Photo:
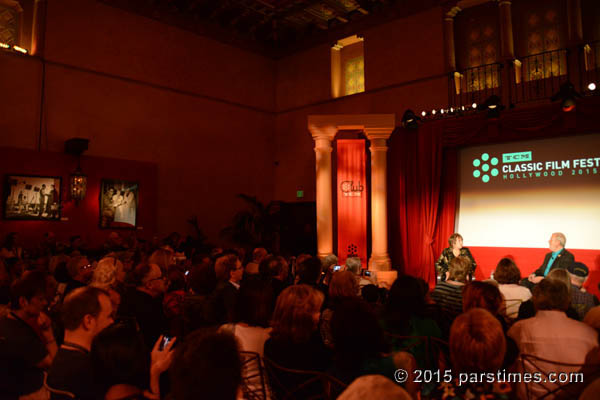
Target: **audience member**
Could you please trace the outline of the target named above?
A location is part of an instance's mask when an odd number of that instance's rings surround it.
[[[337,306],[346,298],[357,298],[358,283],[357,282],[354,274],[350,271],[338,271],[333,274],[329,287],[327,305],[321,314],[320,329],[321,336],[324,344],[328,346],[333,346],[333,339],[331,333],[331,320]]]
[[[557,269],[559,268],[553,270],[548,274],[547,279],[554,279],[564,284],[569,294],[569,298],[571,295],[571,284],[569,275],[566,269]],[[530,318],[534,316],[536,312],[533,301],[531,298],[530,300],[523,302],[519,308],[518,319],[519,320]],[[576,311],[574,310],[569,301],[569,305],[566,311],[566,315],[570,318],[577,320],[579,320],[579,317]]]
[[[86,257],[82,256],[75,256],[70,259],[67,264],[67,270],[70,277],[65,289],[64,294],[65,295],[77,288],[86,286],[89,282],[92,276],[93,272],[93,266]]]
[[[498,283],[498,287],[505,300],[506,310],[506,315],[509,319],[513,320],[517,318],[519,308],[521,304],[531,298],[531,291],[526,287],[519,285],[519,281],[521,280],[521,273],[514,261],[509,258],[502,258],[498,263],[494,273],[494,278]]]
[[[129,321],[112,324],[97,334],[92,343],[90,355],[95,378],[100,392],[105,400],[140,399],[149,399],[156,400],[160,398],[160,375],[169,369],[173,355],[172,347],[175,343],[175,339],[171,340],[164,348],[160,349],[163,338],[162,334],[157,340],[150,354],[135,324]]]
[[[64,340],[49,371],[47,382],[51,388],[69,392],[73,394],[78,398],[84,400],[92,400],[96,398],[97,388],[94,383],[91,359],[89,355],[92,341],[96,335],[113,322],[112,315],[112,306],[108,293],[101,289],[93,287],[77,288],[66,296],[61,309],[61,315],[64,328]]]
[[[583,320],[587,312],[593,307],[599,305],[598,298],[594,295],[583,290],[583,286],[587,279],[589,271],[585,264],[579,262],[575,262],[566,268],[569,274],[571,286],[571,306],[577,313],[579,320]]]
[[[254,248],[252,255],[252,261],[247,264],[244,271],[246,275],[254,275],[259,274],[259,267],[261,263],[268,255],[267,249],[262,248]]]
[[[360,294],[360,289],[365,286],[374,283],[369,279],[367,279],[361,276],[362,272],[362,265],[361,261],[359,257],[347,257],[345,264],[345,269],[352,272],[357,280],[359,289],[356,293]]]
[[[298,284],[305,284],[313,287],[318,289],[318,282],[321,275],[321,260],[317,257],[310,257],[305,259],[300,263],[299,261],[298,268]]]
[[[169,248],[160,248],[155,250],[149,258],[148,261],[149,264],[155,264],[159,266],[163,274],[167,274],[171,265],[175,265],[176,261],[175,260],[174,251]]]
[[[453,380],[449,382],[440,382],[434,391],[423,398],[430,399],[466,399],[470,398],[501,399],[513,398],[510,383],[500,382],[496,378],[504,359],[506,346],[505,339],[500,322],[485,309],[473,308],[455,318],[451,328],[449,343]],[[459,383],[460,376],[470,378],[467,383]],[[491,384],[487,378],[490,374],[493,378]],[[483,373],[485,378],[481,379]]]
[[[10,232],[6,237],[4,242],[0,250],[0,258],[7,259],[15,258],[18,259],[23,259],[23,250],[19,245],[18,232]]]
[[[358,378],[351,383],[337,399],[338,400],[362,400],[370,398],[376,399],[399,400],[410,400],[412,399],[411,395],[393,381],[381,375],[365,375]]]
[[[172,392],[171,393],[174,400],[196,400],[200,399],[223,400],[235,400],[240,397],[240,387],[242,379],[242,369],[240,357],[236,341],[232,335],[224,332],[218,333],[199,330],[187,336],[183,342],[176,348],[175,355],[170,372]]]
[[[42,272],[38,271],[25,272],[21,278],[11,284],[11,310],[10,314],[0,319],[0,373],[0,392],[9,399],[15,399],[23,395],[30,395],[36,392],[44,392],[43,385],[43,371],[50,367],[57,352],[57,346],[51,326],[51,322],[45,313],[48,303],[46,295],[46,277]]]
[[[298,284],[287,288],[282,292],[277,300],[271,323],[272,328],[271,337],[265,342],[264,351],[265,357],[282,367],[301,370],[324,371],[329,367],[331,359],[331,352],[323,343],[318,330],[320,311],[324,298],[322,292],[308,285]],[[279,373],[276,380],[289,388],[294,388],[306,378],[301,376]],[[273,389],[276,393],[278,390],[275,386]]]
[[[400,275],[391,287],[384,312],[383,321],[386,332],[392,335],[388,338],[394,350],[407,349],[415,357],[417,364],[420,368],[432,368],[436,361],[428,358],[428,352],[429,344],[415,337],[425,337],[441,339],[442,333],[436,322],[425,315],[425,295],[421,284],[418,279],[407,275]],[[413,337],[411,340],[405,337]]]
[[[243,275],[243,268],[241,262],[236,255],[229,254],[220,257],[216,260],[215,267],[216,276],[219,282],[215,290],[214,297],[215,316],[221,324],[232,321],[236,297]]]
[[[183,307],[184,333],[186,334],[201,328],[216,324],[218,319],[215,314],[215,309],[212,295],[217,283],[215,272],[209,258],[200,264],[193,266],[189,275],[189,291],[185,295]]]
[[[289,269],[287,261],[282,256],[269,256],[262,260],[259,266],[259,272],[262,279],[271,283],[273,291],[273,300],[274,302],[279,295],[287,286],[288,271]]]
[[[113,308],[113,312],[116,314],[121,302],[121,292],[125,289],[123,287],[126,276],[123,263],[115,257],[105,257],[99,261],[93,272],[90,285],[104,290],[109,294]]]
[[[119,316],[128,317],[133,317],[139,325],[141,331],[146,345],[151,346],[157,339],[162,334],[166,332],[167,328],[166,318],[163,311],[162,302],[162,296],[165,291],[166,280],[162,273],[160,268],[155,264],[139,264],[133,272],[134,282],[135,286],[130,288],[124,293],[119,310]]]
[[[368,305],[359,297],[342,299],[332,317],[331,328],[334,345],[334,367],[331,371],[335,377],[348,384],[358,377],[363,375],[378,374],[393,379],[396,370],[404,365],[396,365],[394,356],[390,354],[383,332],[375,316]],[[397,357],[400,361],[403,357],[400,353]],[[411,370],[417,366],[413,365]]]
[[[569,306],[570,298],[568,287],[564,283],[552,278],[543,279],[533,290],[533,302],[537,312],[534,317],[517,322],[508,330],[508,335],[515,340],[521,353],[561,363],[584,364],[588,356],[598,345],[598,333],[592,328],[581,322],[568,318],[565,312]],[[536,398],[550,389],[556,388],[558,384],[532,382],[528,389]],[[547,365],[541,361],[536,368],[545,367],[547,372],[572,372],[574,368],[558,364]],[[521,396],[525,396],[525,385],[517,385]],[[525,372],[539,372],[531,370]]]
[[[459,256],[452,259],[450,262],[446,280],[438,282],[430,297],[438,304],[442,311],[440,315],[442,319],[439,321],[440,327],[444,333],[444,337],[447,337],[451,324],[455,317],[462,313],[462,291],[467,281],[467,277],[470,270],[471,262],[468,258]]]

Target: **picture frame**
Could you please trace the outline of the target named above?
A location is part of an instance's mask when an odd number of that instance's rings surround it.
[[[99,198],[99,227],[105,229],[135,229],[137,225],[138,202],[139,192],[139,183],[135,182],[111,179],[101,179],[101,184]]]
[[[5,177],[3,204],[3,217],[7,220],[36,220],[57,221],[61,219],[62,201],[62,178],[58,176],[44,176],[32,175],[10,174]]]

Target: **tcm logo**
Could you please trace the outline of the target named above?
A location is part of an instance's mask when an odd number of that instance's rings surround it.
[[[357,197],[361,196],[364,189],[364,187],[359,180],[357,185],[354,185],[353,181],[342,181],[340,185],[340,188],[344,197]]]
[[[497,166],[499,162],[498,158],[494,157],[490,158],[490,156],[488,153],[484,153],[478,158],[473,160],[473,165],[475,168],[472,175],[476,178],[480,178],[485,183],[490,182],[490,177],[495,177],[499,174],[499,170],[494,166]]]
[[[502,154],[503,163],[510,163],[527,161],[531,161],[532,159],[532,152],[530,151],[525,151],[527,152],[506,153]]]

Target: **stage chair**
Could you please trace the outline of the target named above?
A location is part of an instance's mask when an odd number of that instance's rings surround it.
[[[574,399],[579,397],[585,386],[600,376],[600,364],[594,363],[574,364],[544,359],[530,354],[520,354],[517,360],[517,365],[522,369],[517,372],[541,373],[542,382],[533,384],[516,383],[517,394],[529,400],[550,399]],[[583,373],[584,375],[580,382],[573,382],[557,383],[544,382],[552,372],[559,373]],[[532,385],[536,385],[540,388],[539,393],[532,391]]]
[[[279,400],[291,400],[295,399],[310,400],[335,400],[342,391],[348,386],[336,378],[327,374],[321,372],[313,371],[298,370],[282,367],[266,357],[262,357],[267,374],[268,382],[271,389],[272,398]]]
[[[267,391],[267,386],[262,361],[259,354],[255,352],[241,351],[240,355],[242,362],[242,374],[243,378],[242,383],[242,390],[244,395],[244,399],[249,400],[265,400],[269,398]]]
[[[48,374],[44,370],[44,375],[43,384],[44,388],[50,392],[50,399],[53,400],[65,400],[76,399],[76,397],[74,393],[53,388],[48,385],[47,380]]]

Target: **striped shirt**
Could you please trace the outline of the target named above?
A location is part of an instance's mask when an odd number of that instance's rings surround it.
[[[462,291],[465,285],[456,285],[446,282],[439,282],[431,294],[431,298],[439,305],[443,312],[456,316],[462,313]]]

